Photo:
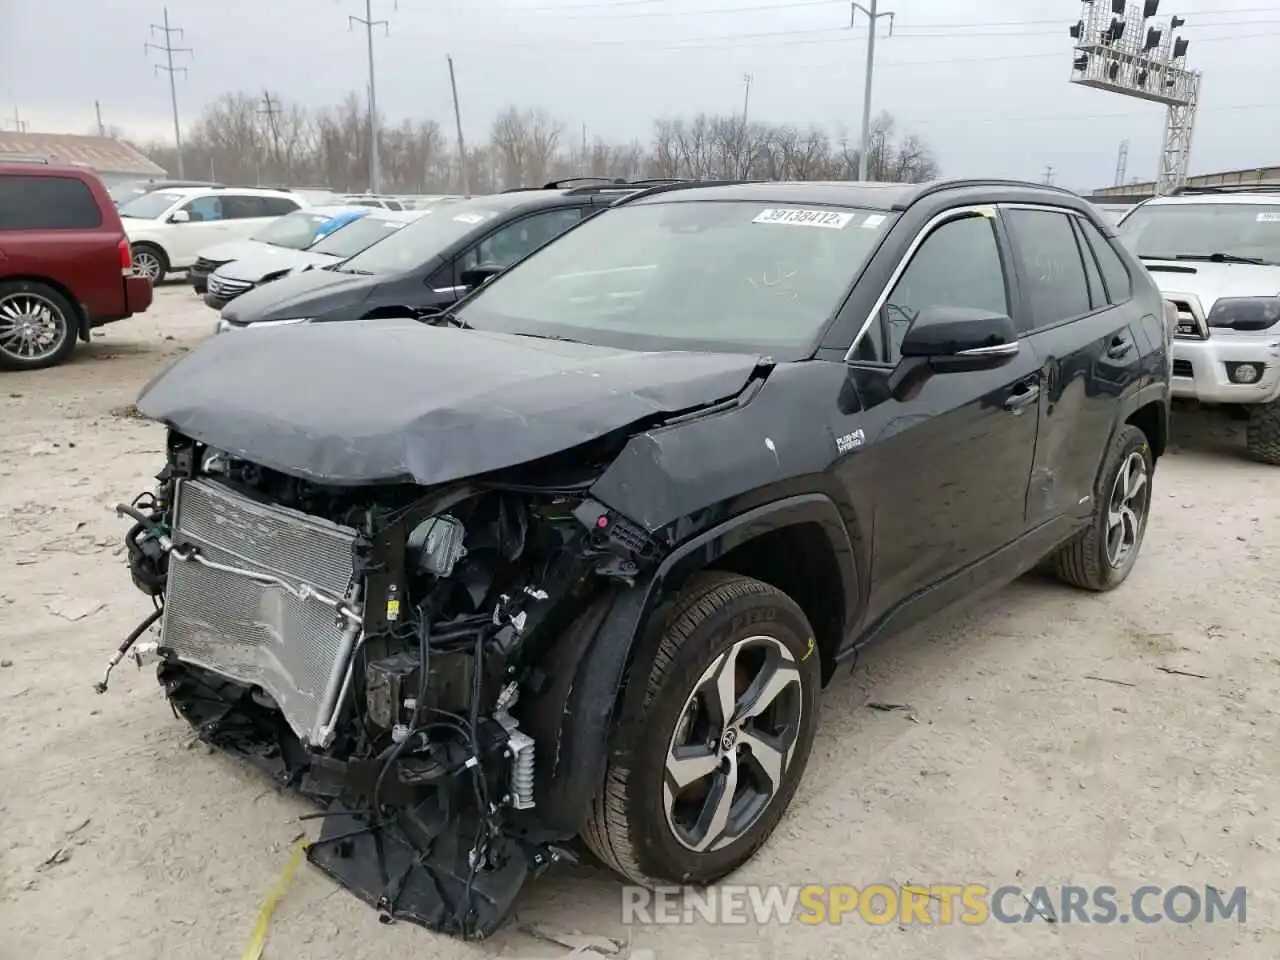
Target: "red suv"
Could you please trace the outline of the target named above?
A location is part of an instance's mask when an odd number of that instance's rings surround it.
[[[55,166],[40,160],[0,160],[0,369],[36,369],[56,365],[69,357],[78,339],[88,342],[90,329],[145,311],[153,301],[150,280],[133,274],[131,251],[115,207],[102,181],[91,170],[72,166]]]

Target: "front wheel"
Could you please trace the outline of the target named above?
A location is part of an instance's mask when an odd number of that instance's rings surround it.
[[[1126,579],[1135,564],[1144,536],[1150,509],[1154,459],[1146,435],[1136,427],[1125,424],[1118,430],[1108,451],[1095,493],[1093,514],[1088,528],[1050,559],[1051,568],[1060,579],[1082,589],[1101,592],[1116,588]]]
[[[1259,462],[1271,465],[1280,465],[1280,399],[1266,404],[1260,404],[1249,409],[1248,422],[1246,428],[1246,448],[1250,457]]]
[[[668,620],[651,668],[630,681],[646,684],[638,717],[629,717],[636,734],[609,766],[583,839],[600,860],[627,880],[646,885],[716,882],[749,860],[772,834],[792,799],[804,771],[814,738],[821,673],[812,630],[803,612],[788,596],[759,580],[722,573],[698,574],[681,594]]]

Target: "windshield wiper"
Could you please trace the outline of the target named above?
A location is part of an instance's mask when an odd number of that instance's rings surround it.
[[[1179,260],[1196,261],[1222,263],[1237,263],[1259,265],[1265,265],[1269,262],[1263,258],[1238,256],[1234,254],[1223,252],[1217,252],[1208,254],[1178,254],[1172,259]]]
[[[440,325],[451,326],[456,328],[469,330],[474,329],[471,324],[462,318],[451,312],[439,312],[441,313],[428,314],[421,319],[432,325]]]
[[[373,275],[373,271],[352,268],[348,267],[340,267],[337,266],[333,267],[334,271],[354,275]]]

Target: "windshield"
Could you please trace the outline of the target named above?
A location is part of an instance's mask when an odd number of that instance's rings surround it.
[[[310,247],[308,251],[342,258],[351,257],[407,226],[407,221],[393,221],[370,215],[358,219],[339,228]]]
[[[157,219],[176,203],[184,199],[185,194],[162,191],[152,191],[124,204],[118,209],[119,216],[146,219]]]
[[[387,239],[354,256],[342,266],[341,270],[382,275],[396,274],[418,268],[439,254],[444,248],[473,231],[477,226],[498,215],[499,210],[493,208],[484,198],[450,205],[446,208],[429,211]]]
[[[332,219],[332,215],[310,211],[297,211],[275,219],[252,236],[252,240],[290,249],[299,250],[307,247],[314,242],[321,228]]]
[[[563,338],[628,349],[757,352],[792,359],[807,355],[812,343],[845,298],[848,288],[892,219],[886,212],[834,207],[778,208],[762,202],[701,201],[632,204],[604,212],[565,234],[492,282],[455,314],[476,329]]]
[[[1280,201],[1274,204],[1194,203],[1145,204],[1132,212],[1117,229],[1123,242],[1138,256],[1150,259],[1209,258],[1220,255],[1230,258],[1256,259],[1273,264],[1280,264]]]

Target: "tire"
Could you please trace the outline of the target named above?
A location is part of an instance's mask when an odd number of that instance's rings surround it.
[[[1259,462],[1271,465],[1280,465],[1280,401],[1273,401],[1269,403],[1257,405],[1251,409],[1246,429],[1246,448],[1250,457]]]
[[[136,273],[150,277],[153,287],[163,281],[170,268],[167,256],[163,250],[153,244],[143,242],[132,246],[133,266]]]
[[[791,801],[805,769],[815,734],[821,671],[811,628],[802,610],[785,594],[757,579],[721,573],[697,574],[680,594],[665,624],[651,667],[635,671],[630,682],[645,684],[634,714],[623,719],[635,733],[611,759],[582,839],[601,861],[629,882],[652,886],[668,883],[706,884],[721,879],[749,860],[772,834]],[[734,697],[737,717],[761,692],[775,691],[761,715],[723,727],[715,679],[730,663],[735,669]],[[667,758],[678,747],[688,770],[695,763],[700,774],[675,789]],[[728,811],[724,831],[700,830],[693,809]],[[730,769],[736,770],[740,809],[735,812],[711,800],[722,795]],[[772,778],[766,775],[767,766],[775,766]],[[770,687],[768,676],[782,679]]]
[[[33,281],[0,282],[0,368],[11,370],[32,370],[52,367],[65,361],[75,349],[80,320],[78,312],[68,299],[52,287]]]
[[[1050,558],[1051,568],[1058,578],[1078,588],[1098,592],[1114,589],[1126,579],[1134,566],[1144,537],[1150,508],[1154,459],[1145,433],[1131,425],[1123,425],[1113,437],[1094,494],[1093,515],[1086,530]],[[1118,532],[1123,540],[1112,539]]]

